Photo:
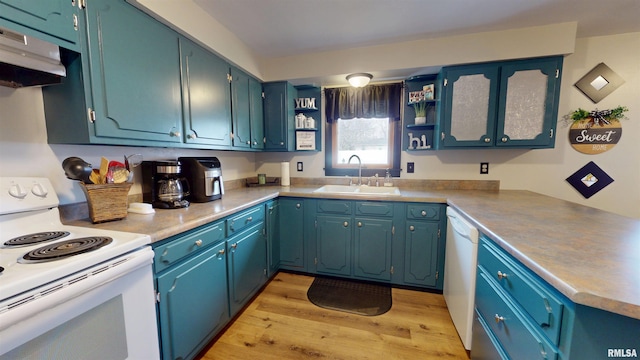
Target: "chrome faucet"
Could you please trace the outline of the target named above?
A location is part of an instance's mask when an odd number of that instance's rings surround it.
[[[349,165],[351,162],[351,161],[354,157],[358,160],[359,164],[358,171],[358,185],[362,185],[362,179],[361,174],[362,164],[361,160],[359,156],[354,154],[349,158],[348,163]]]

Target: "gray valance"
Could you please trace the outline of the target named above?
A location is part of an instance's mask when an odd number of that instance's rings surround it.
[[[368,118],[388,118],[393,121],[400,121],[400,105],[402,90],[402,83],[393,83],[395,84],[374,85],[370,85],[360,88],[347,87],[341,88],[331,88],[325,89],[325,109],[327,122],[331,123],[339,119]]]

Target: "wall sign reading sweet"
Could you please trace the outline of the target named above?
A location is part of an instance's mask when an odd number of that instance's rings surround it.
[[[609,150],[615,146],[620,140],[622,133],[622,129],[620,119],[624,117],[623,113],[629,110],[625,107],[620,106],[611,110],[594,110],[590,112],[580,108],[571,114],[572,123],[569,133],[569,139],[573,148],[582,153],[589,154],[598,154]]]

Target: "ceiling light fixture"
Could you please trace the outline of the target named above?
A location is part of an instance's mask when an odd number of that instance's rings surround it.
[[[346,77],[346,78],[353,87],[363,87],[367,85],[372,78],[373,77],[371,74],[367,73],[354,73],[356,74],[351,74]]]

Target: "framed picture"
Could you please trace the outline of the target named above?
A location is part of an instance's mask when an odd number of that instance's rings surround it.
[[[426,100],[432,100],[435,98],[434,89],[434,84],[431,84],[423,86],[423,91],[425,101]]]
[[[419,102],[425,100],[425,96],[424,91],[412,91],[414,92],[409,92],[409,103],[414,103]]]
[[[316,150],[315,137],[315,132],[311,131],[296,131],[296,150]]]

